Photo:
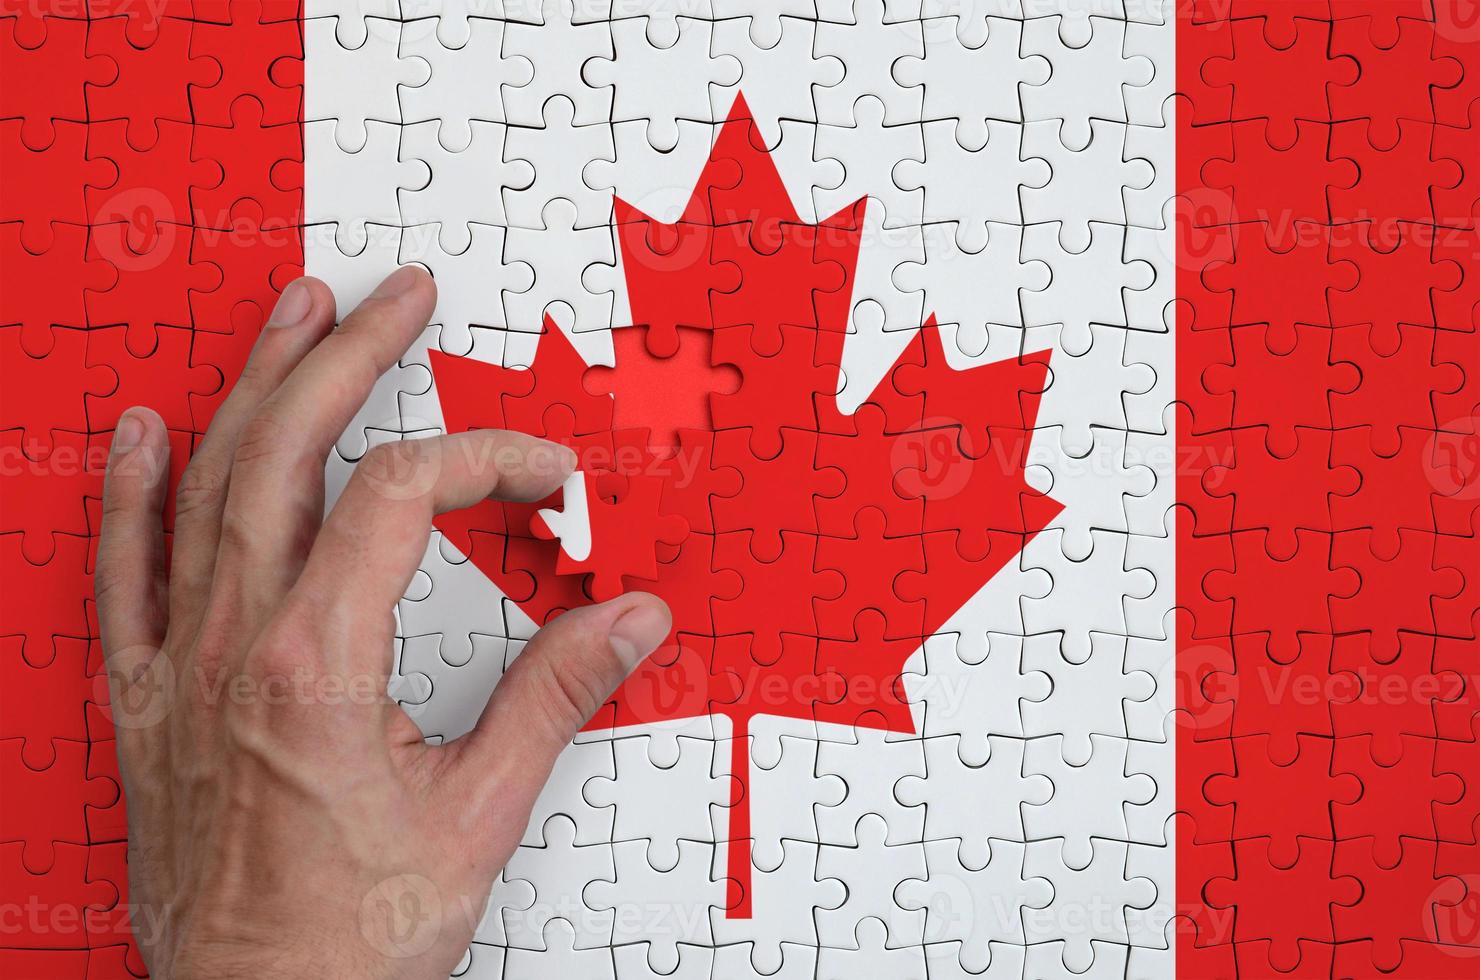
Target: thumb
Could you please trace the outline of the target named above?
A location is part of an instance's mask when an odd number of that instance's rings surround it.
[[[505,799],[526,793],[531,806],[558,756],[634,668],[665,641],[673,626],[668,606],[656,596],[636,591],[600,604],[569,610],[539,630],[498,684],[474,731],[462,740],[470,764],[480,779],[496,780]]]

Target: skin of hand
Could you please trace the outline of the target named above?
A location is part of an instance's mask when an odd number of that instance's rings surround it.
[[[423,270],[407,266],[392,274],[336,328],[335,298],[322,282],[306,277],[288,286],[178,485],[172,549],[161,530],[169,448],[164,423],[149,409],[133,408],[118,423],[110,452],[96,575],[96,596],[129,820],[129,883],[132,924],[154,978],[447,977],[472,939],[495,878],[513,852],[557,756],[628,673],[667,637],[672,619],[661,600],[639,592],[565,613],[543,627],[509,667],[471,734],[444,746],[429,745],[387,690],[393,649],[393,608],[419,565],[434,515],[488,498],[533,502],[555,490],[577,463],[571,450],[526,435],[488,429],[377,446],[365,456],[327,518],[323,515],[323,461],[373,385],[423,331],[435,306],[435,285]]]

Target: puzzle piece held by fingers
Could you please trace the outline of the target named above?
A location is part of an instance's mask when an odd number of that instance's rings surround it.
[[[689,524],[681,515],[661,513],[662,480],[640,475],[624,476],[611,472],[597,474],[577,469],[562,486],[562,509],[543,508],[530,523],[536,537],[561,542],[555,571],[563,575],[590,575],[589,592],[598,602],[615,597],[627,589],[629,579],[654,579],[660,558],[671,557],[657,546],[677,547],[689,534]]]

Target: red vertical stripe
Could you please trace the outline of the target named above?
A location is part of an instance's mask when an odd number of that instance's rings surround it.
[[[1260,975],[1293,970],[1304,976],[1473,976],[1480,967],[1480,883],[1476,839],[1480,775],[1475,693],[1480,570],[1476,503],[1480,498],[1480,335],[1476,331],[1476,175],[1480,175],[1480,27],[1469,4],[1354,2],[1280,4],[1208,1],[1183,5],[1178,26],[1179,344],[1179,594],[1181,605],[1179,786],[1179,972],[1186,976]]]
[[[126,916],[125,825],[106,701],[91,601],[91,556],[98,525],[102,462],[117,416],[132,404],[150,405],[170,427],[177,473],[240,368],[278,289],[301,272],[301,44],[297,2],[59,3],[6,6],[20,13],[0,19],[0,423],[5,503],[0,516],[0,630],[0,703],[0,825],[0,894],[38,910],[7,923],[0,947],[27,950],[0,956],[26,976],[100,978],[142,973]]]

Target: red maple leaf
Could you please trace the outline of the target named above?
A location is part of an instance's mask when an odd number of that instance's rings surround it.
[[[602,514],[622,514],[621,480],[640,477],[647,506],[631,520],[683,517],[690,530],[677,544],[655,542],[656,577],[625,574],[617,580],[664,597],[675,615],[670,641],[632,675],[589,728],[601,729],[713,714],[733,725],[728,916],[750,916],[749,721],[764,714],[912,733],[915,725],[899,681],[904,661],[1050,521],[1060,506],[1025,484],[1023,469],[1049,364],[1046,352],[957,371],[948,366],[933,316],[917,333],[859,410],[844,415],[836,400],[865,200],[814,226],[800,221],[769,155],[758,147],[744,99],[737,99],[682,217],[662,224],[617,199],[617,227],[635,325],[613,331],[615,367],[590,368],[548,319],[531,368],[509,368],[433,352],[432,366],[448,432],[496,426],[541,435],[570,445],[610,494]],[[438,519],[438,528],[537,623],[592,600],[589,575],[559,574],[560,544],[530,530],[535,511],[559,500],[534,504],[485,503]],[[613,554],[616,570],[651,567],[653,556]],[[592,517],[592,562],[602,553],[604,531]],[[663,487],[655,513],[650,488],[654,477]],[[631,546],[631,526],[613,538]]]

